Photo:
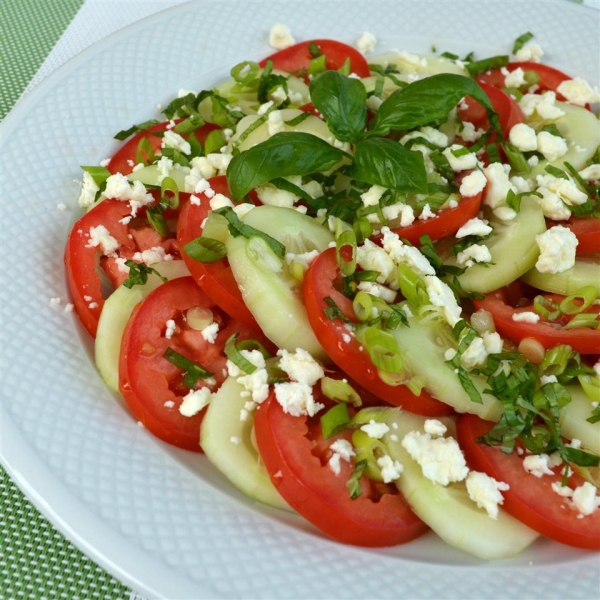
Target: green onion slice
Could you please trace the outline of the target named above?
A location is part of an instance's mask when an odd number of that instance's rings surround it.
[[[542,295],[539,295],[534,298],[533,308],[536,313],[548,321],[554,321],[561,317],[563,311],[561,309],[554,301]]]
[[[147,165],[153,163],[156,157],[151,143],[150,142],[147,137],[142,137],[139,142],[136,151],[136,163],[138,164],[143,163],[141,164]]]
[[[365,332],[365,345],[372,362],[380,370],[392,374],[402,374],[404,365],[398,344],[395,338],[389,333],[373,327],[368,327]]]
[[[227,256],[226,246],[221,241],[211,238],[200,236],[183,247],[184,252],[194,260],[204,263],[213,263]]]
[[[356,499],[362,495],[362,489],[360,484],[360,480],[364,472],[367,467],[367,460],[355,462],[355,467],[353,472],[351,476],[348,480],[347,485],[349,493],[351,499]]]
[[[429,303],[429,298],[427,293],[425,284],[420,277],[413,272],[407,265],[402,264],[397,267],[399,289],[403,296],[407,299],[409,303],[418,308],[424,304]]]
[[[336,238],[336,255],[337,263],[343,275],[348,276],[352,275],[356,270],[357,252],[357,245],[356,236],[353,230],[345,230]],[[345,256],[350,249],[350,260],[346,260]]]
[[[167,360],[175,366],[186,372],[182,384],[191,389],[194,389],[199,379],[207,379],[212,377],[213,373],[211,373],[198,364],[192,361],[183,355],[177,352],[171,348],[167,348],[163,356]]]
[[[350,403],[357,407],[363,405],[360,396],[352,386],[345,380],[335,379],[326,376],[320,379],[321,391],[325,396],[337,402]]]
[[[161,203],[168,207],[172,209],[177,209],[179,206],[179,189],[176,182],[170,177],[165,177],[161,183]]]
[[[321,427],[324,439],[328,439],[344,430],[350,421],[347,405],[343,403],[341,403],[334,406],[323,415],[320,418]]]
[[[232,362],[245,373],[250,374],[257,370],[257,366],[248,360],[241,354],[241,350],[236,343],[239,333],[235,333],[225,343],[224,351],[229,360]],[[246,341],[252,341],[251,339]]]
[[[579,313],[570,321],[564,326],[565,331],[566,330],[583,327],[585,328],[598,329],[600,328],[600,322],[597,314],[589,313]]]
[[[238,83],[245,85],[249,84],[255,79],[256,79],[260,72],[260,67],[257,62],[245,61],[236,65],[231,69],[230,73],[233,79]]]
[[[565,298],[560,305],[560,309],[563,313],[570,314],[577,314],[586,310],[598,297],[596,288],[593,286],[585,286],[575,291],[575,293]]]

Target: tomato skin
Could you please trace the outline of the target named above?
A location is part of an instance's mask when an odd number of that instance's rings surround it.
[[[128,140],[112,157],[107,167],[108,171],[112,174],[120,173],[124,175],[130,174],[137,162],[136,157],[138,145],[143,138],[147,138],[155,154],[161,151],[162,137],[152,134],[166,131],[169,127],[171,121],[165,121],[149,127],[147,131],[141,131]],[[211,123],[207,123],[194,132],[197,139],[203,145],[207,136],[210,132],[216,129],[222,129],[219,126]],[[177,119],[174,123],[179,123],[182,119]],[[187,138],[188,134],[181,137]]]
[[[354,467],[342,460],[340,475],[336,476],[327,464],[327,448],[335,438],[324,442],[320,434],[320,425],[311,426],[307,417],[297,417],[284,413],[273,392],[255,413],[255,433],[259,451],[272,481],[283,498],[298,512],[327,535],[340,542],[369,547],[383,547],[407,542],[427,532],[427,526],[415,516],[400,493],[384,493],[376,503],[368,497],[369,483],[365,477],[360,481],[364,493],[355,500],[350,499],[346,483]]]
[[[570,220],[557,222],[551,221],[548,222],[548,229],[556,225],[561,225],[570,229],[576,236],[579,242],[576,249],[576,255],[581,256],[592,254],[600,252],[600,218],[592,217],[571,217]]]
[[[495,87],[484,83],[479,84],[488,97],[496,113],[497,112],[504,139],[507,139],[510,131],[514,125],[524,122],[524,115],[520,107],[516,101],[506,93]],[[487,131],[489,128],[489,123],[485,109],[479,104],[469,97],[465,97],[465,102],[468,108],[459,108],[458,113],[460,120],[471,122],[477,128],[481,128]],[[496,135],[492,134],[489,141],[494,141]]]
[[[256,339],[263,344],[264,336],[258,336],[235,320],[220,312],[218,307],[200,288],[190,276],[169,281],[150,293],[140,304],[130,319],[122,339],[119,370],[119,388],[129,408],[137,420],[160,439],[178,447],[199,452],[200,425],[205,411],[191,417],[185,417],[178,410],[184,396],[190,391],[182,383],[182,371],[164,358],[165,351],[170,348],[199,364],[211,373],[216,383],[211,386],[200,380],[200,385],[207,386],[214,392],[225,378],[227,358],[224,353],[224,344],[233,333],[240,333],[239,340]],[[188,309],[193,307],[203,307],[212,310],[215,320],[220,326],[216,341],[213,345],[204,339],[200,331],[191,329],[183,317]],[[172,319],[178,325],[170,340],[165,337],[166,323]],[[164,406],[167,401],[174,402],[172,407]]]
[[[532,529],[553,540],[574,547],[596,550],[600,550],[600,509],[582,519],[577,518],[578,511],[569,509],[566,505],[566,500],[552,490],[551,484],[555,482],[560,484],[562,477],[561,468],[553,475],[544,475],[538,478],[524,470],[522,458],[515,452],[506,455],[500,449],[477,443],[475,439],[486,434],[495,424],[469,414],[459,415],[457,426],[458,441],[471,469],[482,471],[498,481],[506,482],[511,488],[503,493],[504,499],[503,509]],[[573,489],[582,484],[584,479],[576,473],[569,478],[569,486]]]
[[[417,220],[407,227],[401,227],[391,228],[391,230],[409,241],[414,245],[418,245],[420,236],[427,234],[433,240],[437,240],[455,233],[463,225],[469,220],[476,217],[479,212],[482,200],[483,192],[470,197],[462,197],[458,205],[453,208],[447,208],[439,211],[434,218],[423,220]]]
[[[268,60],[273,61],[273,68],[287,72],[296,72],[309,67],[312,57],[309,50],[309,44],[316,44],[326,57],[326,66],[328,70],[337,70],[341,68],[347,59],[350,59],[350,71],[361,77],[369,77],[370,71],[367,62],[361,53],[353,47],[337,41],[328,39],[317,39],[301,42],[276,52],[262,60],[259,64],[264,69]]]
[[[135,251],[135,243],[128,236],[129,230],[128,225],[118,222],[132,212],[129,203],[113,199],[106,199],[91,210],[75,223],[67,241],[64,259],[66,270],[68,287],[75,310],[82,324],[91,336],[95,337],[101,311],[104,303],[104,299],[101,292],[101,281],[96,269],[96,257],[101,252],[99,248],[88,246],[89,240],[89,232],[92,227],[105,226],[109,232],[120,244],[119,252],[127,250]]]
[[[349,333],[341,319],[329,320],[324,312],[326,297],[331,297],[348,318],[355,319],[352,302],[333,286],[339,274],[334,248],[329,248],[319,255],[311,264],[305,275],[303,286],[303,296],[309,320],[319,341],[329,356],[338,367],[346,372],[363,387],[380,398],[393,405],[402,407],[414,413],[429,416],[441,416],[453,414],[453,408],[433,398],[423,389],[420,396],[415,396],[405,385],[391,386],[381,380],[367,352],[353,335],[348,343],[344,341]]]
[[[510,62],[505,68],[510,72],[520,67],[524,71],[534,71],[539,75],[540,79],[538,83],[538,93],[546,91],[556,91],[560,84],[565,81],[571,79],[571,77],[559,70],[544,64],[527,61],[521,62]],[[478,83],[490,85],[500,89],[506,88],[504,83],[506,75],[502,74],[501,69],[494,69],[489,72],[478,74],[475,79]],[[563,99],[559,93],[556,98]]]
[[[202,232],[202,224],[208,215],[210,208],[209,200],[204,193],[196,195],[201,199],[200,205],[189,202],[182,208],[178,222],[177,238],[182,252],[182,258],[198,285],[202,286],[208,296],[212,298],[222,309],[248,327],[261,331],[254,317],[244,302],[242,296],[227,260],[222,259],[213,263],[201,263],[188,256],[183,249],[185,245],[200,236]],[[217,193],[223,194],[230,197],[226,176],[219,176],[210,179],[211,188]]]
[[[533,304],[514,308],[507,301],[508,292],[506,287],[486,295],[484,299],[472,301],[476,310],[486,310],[492,314],[496,329],[500,335],[517,343],[526,338],[535,338],[547,349],[560,344],[566,344],[570,346],[576,351],[582,354],[600,354],[600,331],[587,328],[576,328],[568,330],[558,329],[540,319],[537,323],[517,322],[512,319],[512,315],[516,313],[533,311]],[[565,296],[553,295],[545,295],[557,303],[563,300]],[[586,312],[590,312],[594,307],[590,307]]]

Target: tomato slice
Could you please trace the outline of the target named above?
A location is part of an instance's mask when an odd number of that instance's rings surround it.
[[[201,366],[213,374],[213,385],[207,380],[200,379],[196,389],[207,386],[214,392],[227,376],[224,344],[234,332],[240,334],[239,340],[256,339],[262,343],[264,339],[224,313],[219,308],[198,286],[190,276],[168,281],[148,295],[131,317],[122,339],[119,372],[119,388],[134,417],[156,436],[169,443],[188,450],[201,451],[199,444],[200,426],[204,411],[192,417],[187,417],[178,412],[184,396],[190,391],[183,383],[184,372],[164,358],[165,351],[170,348]],[[214,345],[203,338],[201,331],[190,328],[186,318],[187,310],[196,307],[211,309],[214,319],[220,326]],[[166,323],[170,320],[175,321],[176,329],[169,340],[166,336]]]
[[[576,249],[576,254],[579,256],[587,255],[600,252],[600,218],[594,217],[572,217],[568,220],[558,222],[548,221],[548,228],[557,225],[561,225],[570,229],[576,236],[579,242]]]
[[[509,133],[513,126],[524,121],[524,115],[518,103],[510,96],[501,90],[491,85],[484,83],[478,83],[488,97],[495,111],[498,115],[504,138],[508,138]],[[480,128],[487,131],[489,128],[489,123],[485,109],[471,98],[466,96],[465,101],[467,108],[459,108],[458,113],[460,120],[471,122],[476,128]],[[494,133],[488,141],[493,141],[495,137]]]
[[[476,217],[479,212],[482,200],[483,192],[470,197],[462,197],[457,206],[453,208],[447,208],[439,211],[434,218],[423,220],[416,220],[410,225],[406,227],[402,227],[392,228],[393,231],[413,244],[418,246],[420,237],[426,234],[433,240],[437,240],[450,235],[457,231],[469,220]]]
[[[349,58],[350,62],[350,71],[361,77],[368,77],[370,73],[368,63],[360,52],[351,46],[334,40],[326,39],[317,39],[298,43],[275,53],[262,60],[259,65],[264,68],[268,60],[273,61],[273,68],[288,72],[295,72],[308,69],[312,58],[309,48],[311,44],[316,44],[326,57],[326,69],[331,70],[339,70]]]
[[[560,84],[565,81],[571,79],[571,77],[559,70],[544,64],[527,61],[521,62],[511,62],[505,67],[510,73],[519,67],[524,71],[535,71],[540,78],[536,92],[539,93],[546,91],[556,91]],[[506,75],[501,72],[501,69],[493,69],[493,70],[477,75],[475,79],[478,83],[490,85],[500,89],[506,88],[505,83]],[[560,94],[556,97],[563,99]]]
[[[103,226],[108,230],[109,234],[119,242],[119,253],[133,253],[136,249],[135,243],[129,236],[129,227],[119,221],[131,213],[131,208],[128,203],[113,199],[107,199],[100,203],[75,223],[67,241],[64,259],[66,267],[69,292],[76,312],[82,324],[91,336],[95,337],[99,318],[104,302],[101,287],[101,280],[96,268],[96,261],[101,252],[101,248],[89,246],[90,234],[90,229],[94,227]]]
[[[452,408],[433,398],[424,390],[417,397],[405,385],[391,386],[382,381],[367,352],[354,336],[349,336],[349,332],[340,318],[329,320],[324,311],[328,306],[325,299],[330,297],[349,319],[355,320],[352,302],[335,287],[340,275],[333,247],[322,252],[311,264],[305,275],[303,286],[303,296],[309,320],[319,342],[336,365],[350,375],[362,386],[380,398],[393,405],[402,407],[411,412],[428,416],[440,416],[453,414]]]
[[[354,466],[342,460],[340,475],[335,475],[327,464],[330,453],[329,444],[340,437],[350,438],[349,431],[326,442],[322,438],[319,418],[297,417],[285,413],[272,393],[256,412],[254,424],[257,444],[262,458],[272,481],[283,498],[305,518],[327,535],[341,542],[362,546],[383,547],[407,542],[425,533],[427,527],[410,509],[406,501],[393,484],[375,484],[365,477],[361,479],[362,495],[353,500],[349,495],[347,484]]]
[[[170,125],[170,121],[165,121],[151,126],[147,130],[138,133],[127,141],[114,155],[111,159],[107,167],[111,174],[120,173],[126,175],[132,172],[133,168],[138,162],[136,157],[139,144],[142,139],[146,138],[149,142],[155,155],[161,151],[162,137],[154,134],[166,131]],[[204,144],[207,136],[210,132],[216,129],[222,129],[219,126],[211,123],[207,123],[193,132],[199,143]],[[179,119],[174,121],[177,123],[182,120]],[[181,137],[187,138],[188,134]]]
[[[477,443],[477,439],[487,433],[495,424],[482,420],[474,415],[464,414],[459,417],[457,425],[458,441],[464,453],[470,468],[484,472],[495,479],[507,483],[511,488],[503,493],[504,497],[503,507],[506,511],[529,527],[549,538],[558,542],[579,548],[600,549],[600,509],[583,518],[578,518],[578,511],[569,509],[566,499],[558,495],[552,488],[552,483],[560,484],[562,480],[562,471],[559,467],[554,475],[544,475],[538,478],[524,470],[522,458],[515,452],[506,455],[498,448]],[[583,478],[575,472],[569,479],[568,484],[573,489],[583,483]]]
[[[566,330],[557,326],[566,324],[572,317],[567,316],[554,324],[541,318],[537,323],[530,323],[512,320],[514,314],[533,311],[533,303],[515,308],[511,304],[510,300],[511,290],[503,288],[485,296],[483,300],[473,300],[474,305],[477,310],[486,310],[492,314],[496,330],[503,336],[517,343],[526,338],[535,338],[547,349],[560,344],[567,344],[580,354],[600,354],[600,331],[588,328],[575,328]],[[546,297],[558,304],[563,300],[564,296],[546,293]],[[598,312],[600,307],[593,305],[584,312]]]
[[[228,262],[225,258],[213,263],[201,263],[191,258],[182,249],[182,256],[191,274],[198,284],[202,286],[207,295],[225,311],[247,326],[257,331],[261,331],[254,317],[245,304]],[[201,235],[202,231],[202,224],[207,217],[210,210],[210,199],[204,193],[195,195],[201,200],[199,205],[189,202],[183,207],[178,222],[177,238],[181,248]],[[211,188],[217,193],[223,194],[229,197],[230,193],[228,188],[226,176],[218,176],[210,179]]]

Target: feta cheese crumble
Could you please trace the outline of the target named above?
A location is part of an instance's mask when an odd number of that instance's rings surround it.
[[[507,483],[498,481],[484,473],[475,471],[470,471],[466,479],[466,486],[468,494],[471,500],[475,502],[479,508],[485,509],[489,516],[493,519],[497,519],[499,512],[499,505],[504,504],[504,498],[501,492],[509,490],[510,486]]]
[[[549,273],[554,274],[566,271],[574,266],[575,262],[576,248],[578,244],[578,240],[575,234],[569,229],[561,225],[557,225],[549,229],[545,232],[536,236],[536,242],[540,250],[540,255],[535,265],[536,269],[541,273]]]
[[[269,43],[271,47],[277,50],[284,49],[293,45],[296,43],[289,28],[284,24],[276,24],[271,27],[269,37]]]
[[[370,438],[375,439],[380,439],[389,431],[389,427],[384,423],[380,423],[374,420],[370,420],[370,422],[361,426],[360,429],[366,433]]]
[[[469,235],[482,237],[486,236],[492,232],[493,228],[489,225],[487,220],[476,218],[472,218],[462,225],[456,233],[455,236],[458,240]]]
[[[357,41],[356,45],[358,49],[362,54],[366,54],[372,52],[377,42],[377,38],[371,33],[366,30]]]
[[[179,411],[183,416],[190,417],[194,416],[200,412],[205,407],[209,404],[212,398],[212,393],[208,388],[204,387],[197,390],[190,391],[183,399],[182,403],[179,407]]]
[[[574,77],[576,78],[564,80],[557,88],[557,92],[563,96],[569,103],[580,106],[600,102],[600,94],[597,88],[592,88],[588,82],[579,77]]]
[[[398,461],[393,459],[388,455],[383,455],[377,459],[377,464],[381,471],[381,476],[384,483],[390,483],[400,478],[403,471],[403,465]]]
[[[540,315],[534,312],[528,311],[524,311],[522,312],[515,312],[512,316],[512,320],[516,322],[533,323],[537,323],[540,319]]]

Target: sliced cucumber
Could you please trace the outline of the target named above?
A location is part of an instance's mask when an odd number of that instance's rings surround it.
[[[490,225],[495,229],[489,238],[483,242],[488,248],[491,254],[493,265],[487,266],[476,264],[470,267],[458,278],[465,291],[485,294],[507,285],[518,278],[533,267],[539,255],[539,249],[535,240],[535,236],[547,230],[542,210],[532,198],[525,197],[522,201],[520,213],[511,221],[502,221],[494,217],[490,218]],[[457,265],[456,259],[452,257],[447,260],[448,264]]]
[[[162,175],[162,171],[155,165],[149,165],[133,172],[126,177],[131,181],[138,180],[145,185],[160,186],[161,184],[159,180]],[[190,169],[186,167],[180,167],[178,168],[173,168],[168,171],[168,177],[172,178],[180,191],[185,191],[185,177],[190,173]]]
[[[568,161],[576,170],[581,170],[592,157],[600,144],[600,122],[595,114],[582,107],[566,103],[559,102],[555,104],[566,114],[553,121],[562,136],[567,140],[568,150],[566,154],[551,163],[546,160],[541,161],[531,172],[529,176],[533,177],[539,174],[545,174],[545,167],[549,164],[560,168],[564,168],[564,163]],[[532,126],[541,126],[545,123],[536,116],[527,121]]]
[[[117,392],[119,391],[118,378],[118,368],[121,340],[124,329],[135,306],[140,302],[152,291],[164,283],[156,274],[150,274],[146,283],[142,285],[136,285],[130,289],[122,285],[117,288],[106,301],[103,307],[99,321],[95,343],[95,362],[102,378],[109,388]],[[182,260],[159,263],[152,266],[163,276],[170,280],[189,275],[189,271]]]
[[[310,115],[297,125],[293,126],[285,125],[282,131],[289,131],[309,133],[325,140],[333,140],[333,135],[328,128],[325,122],[314,115]],[[269,126],[266,120],[255,129],[237,146],[240,151],[246,150],[270,138]],[[245,117],[238,123],[236,131],[232,138],[230,143],[233,145],[240,136],[244,133],[246,129],[252,125],[260,118],[256,115],[250,115]],[[303,114],[303,111],[296,109],[284,109],[280,111],[284,122],[289,121]]]
[[[467,70],[453,61],[445,57],[429,55],[431,56],[406,55],[406,53],[390,52],[372,58],[369,62],[385,67],[392,65],[402,74],[409,74],[416,73],[423,76],[428,76],[443,73],[451,73],[470,77]]]
[[[202,422],[200,437],[200,444],[208,459],[239,489],[248,496],[258,501],[277,508],[291,510],[289,506],[276,490],[252,441],[253,414],[245,421],[240,420],[240,413],[247,400],[241,394],[244,389],[233,377],[229,377],[223,383],[212,399]]]
[[[390,431],[383,436],[382,440],[389,450],[392,459],[397,460],[403,465],[404,469],[396,484],[415,513],[436,533],[450,545],[484,560],[491,560],[512,557],[527,548],[539,535],[500,508],[497,520],[490,518],[484,509],[479,508],[469,497],[464,481],[444,486],[435,483],[425,477],[420,466],[401,445],[402,438],[411,431],[424,431],[424,423],[426,418],[393,408],[369,408],[362,411],[353,419],[368,423],[371,419],[388,424]],[[395,422],[397,429],[392,427]]]
[[[600,455],[600,422],[592,423],[586,421],[591,415],[593,409],[592,404],[592,400],[586,395],[581,386],[575,385],[567,388],[571,395],[571,402],[563,408],[560,414],[560,424],[562,434],[569,439],[577,439],[581,441],[584,448],[592,452],[597,455]],[[595,401],[600,401],[600,396]]]
[[[439,400],[451,406],[458,412],[462,413],[466,412],[475,414],[484,419],[498,421],[503,411],[502,404],[492,395],[481,393],[488,387],[482,378],[474,376],[470,378],[482,395],[483,403],[473,402],[462,386],[459,379],[452,366],[446,363],[444,355],[447,348],[441,340],[440,327],[448,327],[444,324],[436,325],[428,325],[421,323],[418,317],[409,317],[409,327],[399,327],[391,331],[397,341],[407,369],[412,376],[417,376],[425,382],[424,386],[430,394]]]
[[[598,296],[600,293],[600,259],[596,256],[578,258],[573,267],[561,273],[552,274],[546,273],[541,273],[534,267],[522,275],[522,280],[528,284],[536,288],[547,292],[565,295],[570,295],[584,286],[592,286],[596,288]]]

